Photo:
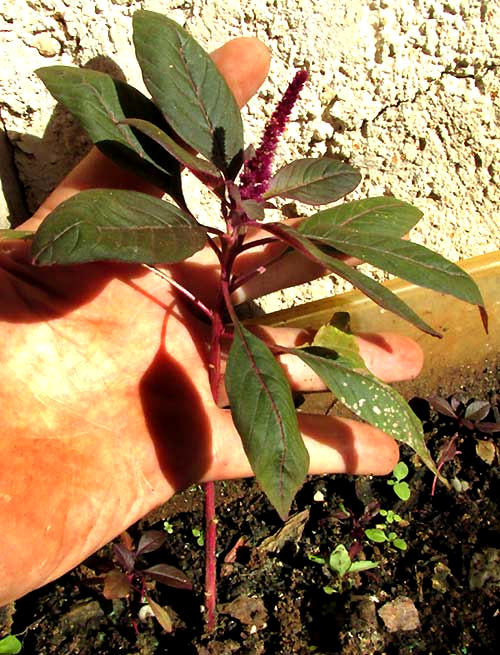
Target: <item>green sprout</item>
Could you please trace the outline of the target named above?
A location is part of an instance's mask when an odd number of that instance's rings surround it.
[[[365,535],[372,541],[376,543],[381,543],[388,542],[396,548],[403,551],[407,549],[407,544],[405,540],[401,538],[393,531],[386,533],[383,527],[379,527],[365,530]]]
[[[170,521],[166,520],[163,523],[163,530],[168,534],[173,534],[174,530],[173,524]]]
[[[380,509],[379,514],[385,518],[386,523],[390,524],[395,522],[396,523],[400,523],[403,519],[400,515],[396,513],[392,510],[388,510]]]
[[[342,590],[342,585],[344,578],[359,572],[375,568],[379,565],[375,562],[367,560],[359,561],[352,561],[348,552],[345,546],[341,544],[336,547],[327,560],[309,553],[308,558],[312,561],[319,564],[326,565],[337,575],[337,587]],[[324,592],[330,595],[338,591],[334,587],[327,585],[323,587]]]
[[[197,528],[193,528],[191,532],[192,532],[192,535],[196,538],[196,542],[199,546],[203,546],[205,542],[204,540],[204,536],[203,531]]]
[[[410,498],[411,492],[409,485],[404,479],[408,476],[409,470],[407,465],[401,461],[395,467],[392,473],[393,479],[387,481],[387,484],[393,487],[395,493],[402,501],[406,501]]]

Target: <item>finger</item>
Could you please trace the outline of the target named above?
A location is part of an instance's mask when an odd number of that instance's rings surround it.
[[[310,457],[309,474],[327,474],[342,473],[370,475],[385,475],[391,472],[399,459],[399,451],[396,441],[375,427],[349,419],[329,416],[305,414],[298,412],[299,427]],[[225,411],[225,437],[216,445],[214,464],[207,472],[204,480],[240,478],[253,476],[253,472],[244,451],[240,437],[236,434],[229,412]],[[219,434],[224,434],[222,425]]]
[[[396,382],[415,378],[421,371],[424,360],[423,350],[412,338],[395,333],[365,333],[355,336],[362,357],[369,371],[385,382]],[[316,391],[325,389],[325,385],[317,375],[299,358],[290,354],[285,354],[278,357],[286,373],[293,389],[299,391]],[[313,335],[310,331],[291,328],[274,328],[265,326],[251,327],[253,332],[268,342],[287,347],[294,347],[302,345],[311,341]]]
[[[385,382],[394,382],[412,379],[418,375],[422,369],[424,358],[422,349],[415,341],[408,337],[394,333],[373,333],[369,334],[357,335],[356,339],[360,353],[369,371]],[[291,354],[284,354],[277,357],[284,371],[293,391],[306,393],[327,390],[326,386],[322,379],[300,358]],[[303,345],[311,340],[312,336],[309,331],[290,328],[273,328],[261,326],[251,328],[254,333],[268,343],[278,344],[285,347],[294,347]],[[221,388],[219,403],[222,407],[229,404],[225,388]]]
[[[247,251],[237,259],[234,269],[239,276],[243,276],[252,271],[259,269],[259,274],[253,277],[232,293],[232,300],[237,304],[260,297],[269,293],[305,283],[318,278],[328,273],[328,269],[323,265],[313,261],[299,252],[290,250],[288,245],[277,240],[272,243],[261,247],[257,246]],[[270,236],[266,229],[255,229],[248,232],[246,243],[259,240]],[[308,217],[302,217],[280,221],[288,226],[296,227]],[[359,264],[360,260],[347,255],[339,255],[340,259],[345,263],[352,266]]]
[[[267,77],[270,63],[270,52],[266,46],[255,37],[241,37],[229,41],[211,54],[212,59],[224,77],[234,95],[239,106],[244,106],[258,90]]]
[[[94,147],[90,152],[64,179],[56,189],[52,192],[33,216],[20,227],[33,230],[37,228],[41,221],[63,201],[80,191],[91,188],[121,188],[145,192],[159,197],[163,194],[161,190],[115,164]],[[269,49],[256,38],[238,38],[226,44],[211,54],[213,60],[226,80],[240,106],[244,105],[258,89],[267,76],[270,60]]]
[[[266,262],[287,248],[280,244],[274,247],[274,252],[268,249],[267,254],[257,253],[253,260],[252,270],[260,268],[259,273],[232,293],[232,299],[235,305],[258,298],[272,292],[308,282],[323,276],[327,273],[325,267],[309,259],[297,251],[290,251],[267,267]],[[241,270],[240,274],[245,273]]]
[[[399,449],[397,443],[389,436],[375,427],[349,419],[317,415],[299,414],[299,424],[310,458],[309,474],[336,473],[345,473],[367,475],[385,475],[390,473],[399,460]]]

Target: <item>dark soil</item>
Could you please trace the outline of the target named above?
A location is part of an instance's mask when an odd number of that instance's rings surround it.
[[[4,610],[4,633],[17,634],[23,642],[23,654],[143,654],[208,655],[238,653],[243,655],[278,654],[398,654],[421,653],[437,655],[500,653],[499,629],[500,549],[498,436],[472,432],[430,411],[426,402],[413,400],[414,409],[424,421],[429,446],[435,458],[458,432],[456,444],[460,452],[442,470],[455,487],[448,489],[438,483],[434,496],[430,495],[434,476],[403,447],[402,458],[409,465],[410,500],[401,502],[385,478],[330,476],[311,478],[298,495],[292,513],[304,512],[279,535],[282,523],[252,481],[219,485],[219,546],[218,622],[214,635],[204,636],[203,603],[203,549],[191,531],[202,527],[201,490],[194,489],[128,531],[135,542],[148,528],[162,529],[166,517],[173,531],[162,549],[144,557],[145,565],[166,562],[184,571],[193,583],[193,592],[157,585],[148,590],[154,601],[167,608],[174,622],[174,632],[166,635],[154,617],[139,618],[140,594],[117,600],[105,600],[99,577],[114,565],[110,546],[58,581],[28,595]],[[339,580],[327,566],[310,560],[310,554],[327,558],[337,545],[345,544],[354,560],[368,559],[379,563],[377,568]],[[373,543],[365,536],[364,529],[384,522],[379,508],[395,511],[404,520],[387,526],[408,543],[404,552],[387,543]],[[484,453],[478,454],[478,442],[487,442]],[[493,393],[490,400],[498,407],[498,397]]]

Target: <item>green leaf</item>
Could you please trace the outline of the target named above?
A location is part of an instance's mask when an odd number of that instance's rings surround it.
[[[18,638],[12,635],[9,635],[0,639],[0,654],[11,655],[17,655],[22,649],[22,645]]]
[[[351,560],[349,556],[348,552],[344,545],[340,544],[334,550],[331,554],[329,558],[329,566],[340,578],[344,577],[349,570],[351,566]]]
[[[363,571],[369,570],[375,568],[379,566],[378,563],[372,561],[367,560],[359,561],[352,562],[351,566],[348,573],[357,573]]]
[[[351,368],[365,368],[365,364],[360,354],[358,343],[355,337],[331,325],[325,325],[319,328],[309,346],[320,348],[325,348],[336,352],[338,357],[337,364],[347,366]]]
[[[403,501],[407,501],[411,495],[411,491],[408,483],[404,482],[396,482],[393,487],[395,494]]]
[[[391,197],[373,197],[349,202],[321,211],[302,222],[298,231],[312,235],[322,236],[328,238],[328,229],[333,226],[344,226],[361,231],[374,232],[398,238],[404,236],[421,218],[423,214],[420,210],[410,204]]]
[[[382,543],[388,540],[383,530],[376,528],[371,529],[365,529],[365,535],[372,541],[378,543]]]
[[[155,617],[158,621],[165,632],[170,633],[173,631],[173,623],[169,613],[168,613],[167,609],[161,606],[148,596],[146,599]]]
[[[224,181],[217,167],[212,163],[193,154],[179,144],[167,134],[155,125],[147,121],[139,119],[124,119],[123,123],[127,124],[135,128],[153,140],[163,148],[181,164],[194,173],[207,184],[214,187],[223,184]]]
[[[475,281],[463,270],[440,255],[418,244],[388,236],[386,234],[361,232],[343,227],[331,226],[326,237],[319,237],[303,229],[299,230],[320,245],[333,247],[344,253],[358,258],[415,284],[454,296],[469,303],[484,307],[484,302]]]
[[[161,114],[152,102],[135,88],[102,72],[65,66],[54,66],[37,69],[37,74],[53,96],[67,108],[79,121],[95,145],[106,155],[118,164],[140,175],[150,182],[160,187],[177,199],[182,198],[180,187],[180,167],[175,158],[162,151],[158,157],[158,147],[151,148],[151,142],[145,139],[141,142],[130,127],[120,123],[127,118],[141,118],[162,126],[166,129],[166,124]]]
[[[300,201],[307,204],[316,205],[326,204],[337,200],[356,188],[361,180],[361,175],[357,170],[348,165],[336,160],[326,158],[314,159],[309,158],[297,160],[281,168],[272,178],[268,189],[263,195],[264,200],[277,196]]]
[[[405,462],[401,461],[397,463],[392,472],[393,477],[399,482],[403,480],[408,476],[409,472],[408,467]]]
[[[144,81],[154,100],[176,133],[182,140],[226,172],[234,167],[237,171],[241,165],[243,148],[243,131],[241,115],[235,99],[226,82],[209,56],[193,38],[174,21],[158,13],[143,10],[135,12],[133,20],[136,55],[142,70]]]
[[[295,409],[289,384],[281,368],[266,345],[237,322],[227,364],[225,380],[234,423],[242,439],[244,448],[257,479],[269,499],[284,520],[287,516],[294,496],[305,480],[309,465],[309,457],[300,433]]]
[[[143,193],[120,190],[99,189],[81,192],[62,203],[46,218],[36,233],[32,246],[33,262],[40,265],[69,264],[106,260],[153,264],[162,264],[178,262],[192,255],[204,246],[206,238],[205,232],[188,214],[171,204]]]
[[[34,233],[33,231],[24,230],[6,229],[0,229],[0,241],[5,240],[28,240],[33,237]]]
[[[407,544],[405,540],[400,538],[395,538],[392,542],[393,545],[400,550],[405,551],[407,548]]]
[[[377,304],[403,318],[421,330],[433,336],[441,335],[419,317],[411,308],[386,287],[349,265],[325,252],[316,246],[299,232],[293,228],[282,224],[267,223],[262,225],[263,228],[282,238],[295,248],[348,281],[360,290]]]
[[[347,407],[358,416],[391,436],[395,439],[410,446],[419,456],[432,472],[436,474],[436,467],[426,447],[421,423],[402,396],[391,387],[377,379],[367,371],[353,370],[337,363],[335,353],[328,357],[327,350],[319,354],[307,347],[290,349],[290,351],[304,361],[324,382],[333,394]]]

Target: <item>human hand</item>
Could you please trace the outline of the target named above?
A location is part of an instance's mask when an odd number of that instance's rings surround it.
[[[0,571],[0,602],[6,602],[61,575],[182,488],[194,482],[242,477],[252,473],[229,412],[213,403],[206,367],[206,326],[196,318],[168,284],[142,267],[96,263],[69,267],[34,268],[30,265],[28,246],[15,241],[0,250],[0,339],[4,374],[0,386],[3,414],[0,448],[0,519],[7,528],[2,535]],[[347,419],[299,414],[299,422],[311,459],[311,473],[389,473],[398,459],[396,442],[376,428]],[[96,187],[132,188],[161,196],[158,190],[114,166],[94,149],[60,185],[24,227],[31,230],[59,203],[81,189]],[[232,41],[212,55],[242,105],[262,83],[269,65],[268,50],[253,38]],[[387,382],[411,377],[419,372],[423,359],[418,345],[404,337],[387,334],[359,336],[359,345],[368,367]],[[182,263],[169,267],[169,272],[208,305],[212,304],[217,262],[209,247]],[[296,283],[318,275],[317,267],[284,259],[272,275],[262,275],[244,293],[253,297],[283,286],[284,279]],[[284,355],[281,360],[295,390],[323,389],[321,381],[296,358]],[[283,345],[294,345],[306,337],[299,330],[267,330],[267,337]],[[240,257],[240,273],[259,257],[269,258],[269,248]]]

